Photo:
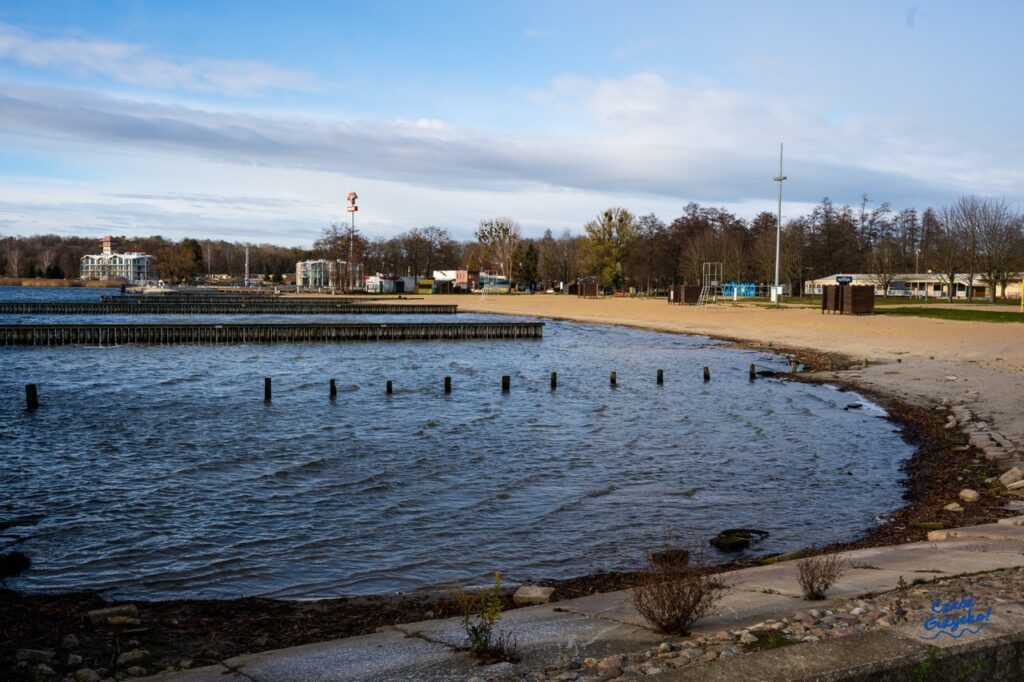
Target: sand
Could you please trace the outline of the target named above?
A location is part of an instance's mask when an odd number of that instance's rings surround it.
[[[909,317],[821,315],[820,310],[803,307],[770,308],[751,304],[724,303],[700,308],[667,304],[664,300],[617,298],[583,299],[569,296],[540,294],[536,295],[496,295],[428,296],[429,303],[456,303],[461,311],[512,314],[637,327],[670,332],[695,334],[740,341],[747,345],[760,345],[840,354],[869,362],[868,368],[842,372],[820,372],[815,376],[823,380],[835,379],[862,386],[920,406],[936,406],[944,399],[969,403],[972,411],[1016,446],[1018,453],[1024,452],[1024,324],[972,322]]]

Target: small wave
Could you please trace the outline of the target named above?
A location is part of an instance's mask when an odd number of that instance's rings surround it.
[[[695,487],[686,490],[669,492],[668,494],[672,496],[688,498],[691,498],[702,489],[699,487]]]
[[[587,492],[582,496],[586,499],[592,499],[602,497],[610,494],[619,489],[614,485],[609,485],[607,487]]]
[[[264,479],[287,477],[295,473],[307,471],[314,471],[326,466],[327,462],[325,458],[321,458],[314,460],[284,468],[269,474],[263,476]]]

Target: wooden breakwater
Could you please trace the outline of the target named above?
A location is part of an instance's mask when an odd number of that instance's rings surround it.
[[[249,314],[253,315],[274,314],[288,315],[293,314],[402,314],[457,314],[457,305],[414,304],[389,304],[347,303],[322,299],[304,299],[276,300],[266,301],[164,301],[60,302],[55,301],[15,302],[0,302],[0,314],[122,315],[145,314],[151,315],[168,314],[196,315],[209,314]]]
[[[459,340],[540,339],[543,334],[543,322],[426,322],[422,323],[295,323],[273,324],[256,323],[200,324],[50,324],[0,325],[0,346],[52,346],[75,345],[104,346],[126,344],[166,345],[189,344],[289,343],[427,340]]]

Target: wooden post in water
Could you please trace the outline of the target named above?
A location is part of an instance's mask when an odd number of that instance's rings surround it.
[[[510,392],[510,375],[502,375],[502,392]]]
[[[39,404],[38,401],[37,384],[25,384],[26,402],[26,409],[30,411],[37,409]]]
[[[331,400],[336,399],[337,393],[336,379],[330,379],[329,384],[329,396]]]
[[[657,369],[656,381],[657,385],[663,385],[664,381],[664,369]]]
[[[790,372],[791,374],[795,374],[797,372],[797,368],[798,362],[795,358],[791,359],[790,360]]]
[[[551,372],[550,379],[550,386],[551,390],[556,390],[557,386],[557,372]]]
[[[445,394],[450,394],[452,390],[452,384],[450,376],[444,376],[444,390]]]
[[[264,402],[271,402],[272,396],[272,381],[270,377],[265,377],[264,382]]]
[[[751,363],[749,366],[748,375],[749,381],[754,381],[756,377],[756,371],[755,364]]]
[[[611,371],[610,376],[610,386],[612,387],[616,387],[617,383],[617,375],[615,371]]]
[[[709,382],[711,377],[710,376],[710,370],[708,366],[704,366],[703,369],[703,378],[704,382]]]
[[[393,392],[393,385],[392,380],[388,380],[386,383],[386,394],[390,396]]]

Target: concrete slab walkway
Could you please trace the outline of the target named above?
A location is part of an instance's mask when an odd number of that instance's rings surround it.
[[[501,631],[515,633],[522,662],[515,666],[507,664],[482,667],[458,649],[464,640],[460,619],[446,619],[400,625],[376,634],[236,657],[210,667],[153,677],[165,682],[252,680],[258,682],[360,680],[454,680],[512,678],[533,670],[565,665],[587,658],[638,652],[657,645],[666,638],[648,629],[644,620],[631,606],[628,592],[621,591],[509,611],[500,622]],[[907,582],[1024,566],[1024,516],[1011,521],[932,533],[927,542],[843,552],[849,569],[828,594],[829,600],[812,603],[819,610],[844,599],[895,590],[901,577]],[[771,618],[779,619],[810,607],[800,596],[795,561],[725,573],[735,587],[723,600],[717,613],[696,625],[695,632],[732,631]],[[853,643],[826,641],[795,646],[664,673],[668,679],[773,679],[753,659],[782,660],[779,679],[803,679],[793,671],[821,671],[850,659]],[[900,642],[900,628],[853,638],[876,667],[887,656],[918,656],[923,645],[919,642]],[[1024,634],[1024,617],[1005,613],[1000,626],[986,635]],[[869,646],[885,640],[884,648]]]

